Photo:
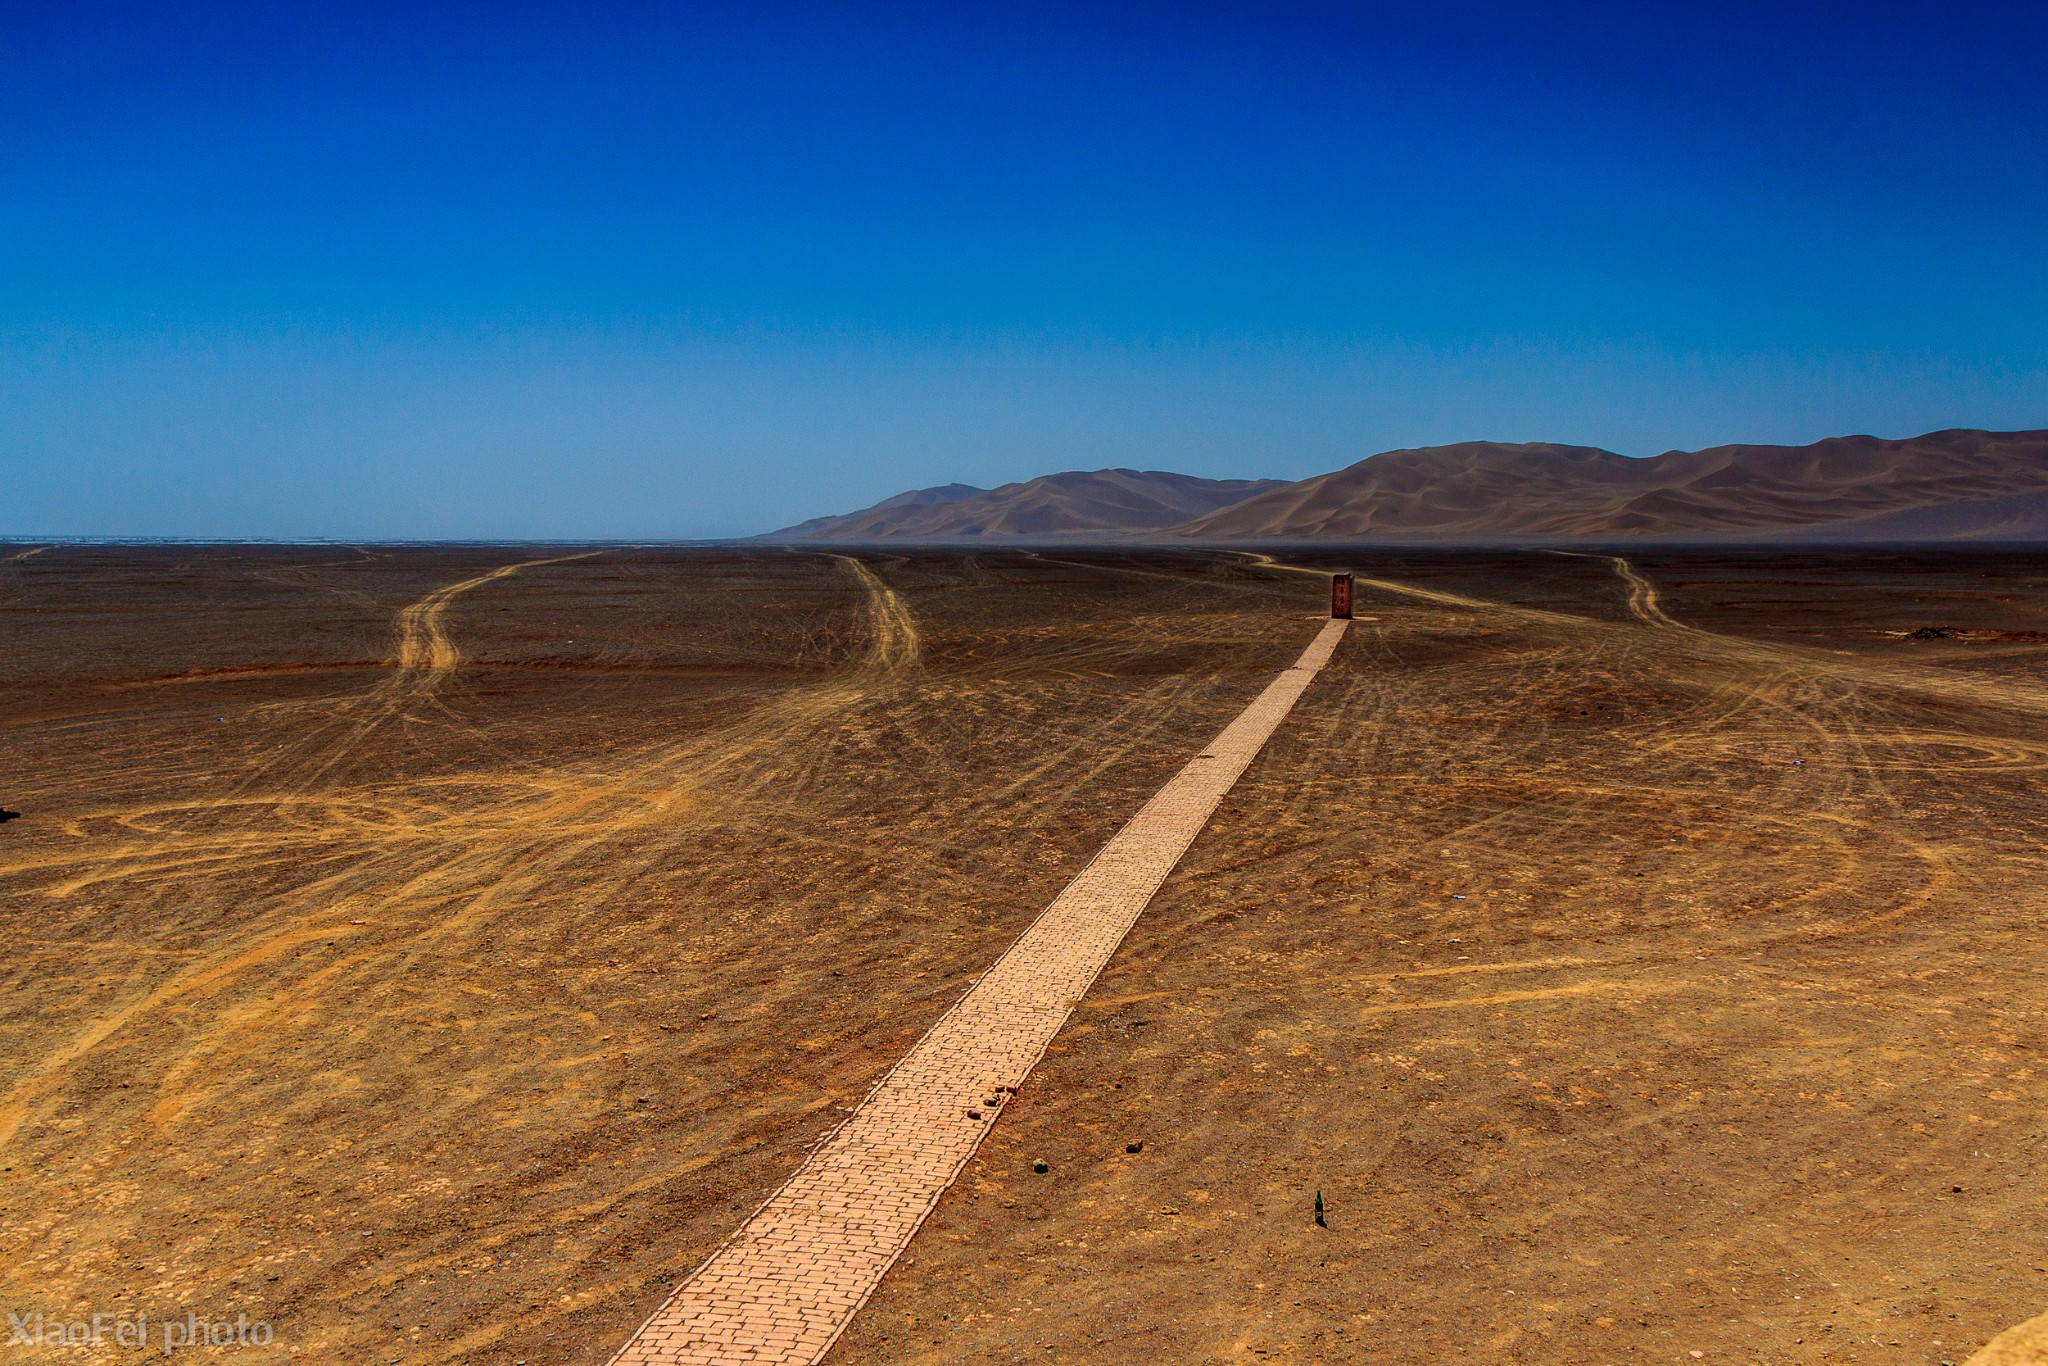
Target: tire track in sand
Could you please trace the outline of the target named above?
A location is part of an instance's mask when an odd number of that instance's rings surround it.
[[[863,669],[870,674],[901,673],[917,667],[921,662],[922,642],[913,618],[899,594],[890,588],[862,561],[848,555],[833,555],[834,559],[846,565],[858,579],[867,595],[867,612],[872,641]]]
[[[94,1049],[151,1012],[174,1004],[187,1009],[233,990],[239,978],[308,942],[366,935],[349,921],[373,901],[386,927],[409,911],[420,922],[403,944],[411,952],[451,939],[483,918],[541,894],[560,870],[624,835],[675,817],[688,794],[716,781],[743,801],[765,781],[762,770],[780,749],[818,734],[849,706],[915,667],[922,643],[906,604],[869,567],[850,556],[834,556],[860,582],[869,649],[845,676],[772,702],[734,726],[680,743],[664,743],[540,788],[527,774],[514,779],[515,798],[415,824],[396,806],[389,826],[373,831],[356,826],[342,833],[361,842],[351,851],[320,827],[192,837],[35,862],[42,866],[162,859],[209,850],[225,839],[233,857],[297,857],[293,850],[313,843],[339,869],[291,892],[248,933],[111,1009],[18,1075],[0,1096],[0,1146],[7,1143],[31,1114]],[[344,748],[300,780],[297,808],[314,800],[304,790],[409,699],[438,686],[462,658],[444,631],[445,608],[462,592],[547,560],[522,562],[435,591],[400,613],[400,657],[410,665],[359,701],[371,714],[344,737]],[[302,1009],[301,992],[279,996],[196,1029],[178,1068],[223,1045],[229,1036],[264,1027],[271,1015]],[[154,889],[158,896],[181,896],[188,859],[182,859]],[[60,885],[59,892],[145,870],[115,869]],[[645,853],[617,869],[629,872],[659,855]]]
[[[2037,714],[2048,712],[2048,689],[2029,680],[2004,679],[1994,682],[1891,661],[1879,669],[1852,658],[1798,645],[1758,641],[1704,630],[1671,617],[1663,608],[1657,588],[1624,557],[1614,556],[1608,562],[1628,587],[1630,612],[1643,624],[1661,631],[1684,635],[1697,649],[1726,661],[1753,664],[1764,660],[1799,669],[1808,674],[1847,680],[1861,686],[1906,693],[1918,693],[2009,711]]]
[[[516,562],[434,590],[399,611],[394,620],[393,673],[365,692],[326,702],[329,712],[260,766],[218,795],[197,800],[79,816],[70,823],[76,828],[107,818],[128,829],[138,817],[175,813],[208,817],[241,808],[258,817],[308,802],[308,792],[380,728],[417,702],[431,699],[459,667],[463,657],[446,632],[447,607],[462,594],[530,568],[588,558],[604,552],[594,552]],[[42,868],[93,865],[116,870],[103,875],[89,875],[62,888],[65,895],[97,882],[128,875],[121,866],[139,862],[132,872],[177,871],[203,863],[259,855],[266,850],[323,841],[332,830],[306,823],[288,831],[183,833],[167,830],[149,831],[149,839],[87,850],[69,850],[0,866],[0,876]],[[286,704],[296,711],[309,704]]]
[[[1647,624],[1670,629],[1685,630],[1692,629],[1672,618],[1662,608],[1659,591],[1652,582],[1640,574],[1625,557],[1611,557],[1610,563],[1629,588],[1628,606],[1632,614]]]
[[[416,704],[432,701],[462,662],[462,653],[446,632],[446,614],[451,602],[468,592],[530,568],[590,558],[603,552],[591,552],[516,562],[434,590],[401,610],[394,620],[396,643],[392,675],[367,693],[346,701],[331,719],[238,787],[243,792],[256,784],[286,775],[290,792],[304,792],[357,749],[375,730]]]

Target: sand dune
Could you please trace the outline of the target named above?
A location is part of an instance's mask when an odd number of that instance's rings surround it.
[[[2001,525],[2040,534],[2041,511],[2000,501],[2048,492],[2048,432],[1994,433],[1953,429],[1903,441],[1853,435],[1800,447],[1735,445],[1635,459],[1593,448],[1541,444],[1511,445],[1482,442],[1390,452],[1244,501],[1172,529],[1175,536],[1198,540],[1373,537],[1579,539],[1802,534],[1823,527],[1846,533],[1861,522],[1869,537],[1992,534]]]
[[[1801,539],[1813,541],[1946,541],[2033,542],[2048,541],[2048,490],[1911,508],[1807,529]]]
[[[809,521],[760,538],[774,541],[811,540],[854,544],[887,540],[931,542],[1008,541],[1153,531],[1209,513],[1284,483],[1272,480],[1214,480],[1164,472],[1111,469],[1054,474],[985,491],[961,483],[898,495],[859,512]]]

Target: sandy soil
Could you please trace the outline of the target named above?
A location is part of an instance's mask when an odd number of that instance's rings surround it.
[[[2048,1301],[2043,1049],[2048,962],[2041,943],[2041,647],[1984,652],[1885,636],[1935,618],[2039,629],[2044,563],[1656,562],[1417,559],[1360,570],[1424,592],[1360,585],[1364,622],[1141,924],[1061,1044],[834,1360],[1693,1361],[1952,1361]]]
[[[0,1308],[263,1318],[278,1344],[234,1360],[600,1362],[1157,785],[1301,649],[1324,595],[1302,556],[939,554],[62,548],[0,563],[0,806],[0,887],[9,942],[0,1005]],[[2048,1305],[2048,955],[2040,952],[2048,650],[2048,557],[1399,554],[1358,560],[1361,623],[1192,853],[833,1361],[1531,1360],[1951,1361]]]
[[[26,815],[0,828],[0,880],[10,940],[0,1007],[0,1303],[57,1317],[130,1308],[272,1321],[278,1339],[325,1360],[600,1361],[1040,908],[1118,823],[1184,760],[1191,733],[1217,728],[1300,649],[1301,588],[1229,563],[1165,560],[1126,572],[1018,556],[926,562],[803,555],[266,552],[64,550],[13,563],[4,580],[6,805]]]

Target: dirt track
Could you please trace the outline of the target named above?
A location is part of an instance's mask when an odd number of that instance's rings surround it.
[[[1296,651],[1320,585],[1242,556],[851,556],[683,553],[82,551],[12,560],[0,579],[12,822],[0,830],[11,951],[0,1007],[0,1297],[7,1307],[249,1311],[317,1360],[600,1361],[1174,768]],[[2047,1305],[2042,909],[2043,646],[1907,641],[1884,632],[1945,623],[2021,632],[2048,627],[2048,562],[2021,559],[1413,557],[1357,563],[1364,622],[1195,847],[1033,1082],[832,1360],[1692,1360],[1950,1360]]]

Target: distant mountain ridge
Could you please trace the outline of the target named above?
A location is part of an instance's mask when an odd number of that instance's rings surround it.
[[[1110,469],[1090,472],[1066,472],[984,490],[960,483],[901,494],[859,512],[809,521],[774,533],[764,539],[859,543],[873,541],[1007,541],[1157,531],[1283,485],[1277,480],[1214,480],[1165,472]]]
[[[1539,443],[1471,442],[1377,453],[1340,470],[1296,482],[1205,480],[1159,472],[1116,470],[1059,474],[985,491],[959,484],[904,494],[845,517],[816,519],[763,539],[856,542],[1098,540],[1123,542],[1378,541],[1412,543],[1584,542],[1638,540],[2048,540],[2048,431],[1996,432],[1952,429],[1901,440],[1849,435],[1803,446],[1733,445],[1635,459],[1597,448]]]
[[[771,534],[778,537],[805,539],[820,535],[827,535],[842,526],[863,518],[873,518],[909,509],[950,504],[990,492],[980,487],[957,483],[905,492],[884,500],[859,513],[815,518]]]
[[[1596,448],[1483,442],[1389,452],[1246,500],[1172,529],[1190,540],[1433,538],[1579,540],[1768,535],[1838,525],[1885,515],[2048,489],[2048,432],[1998,433],[1952,430],[1900,441],[1861,436],[1834,438],[1802,447],[1734,445],[1634,459]]]

